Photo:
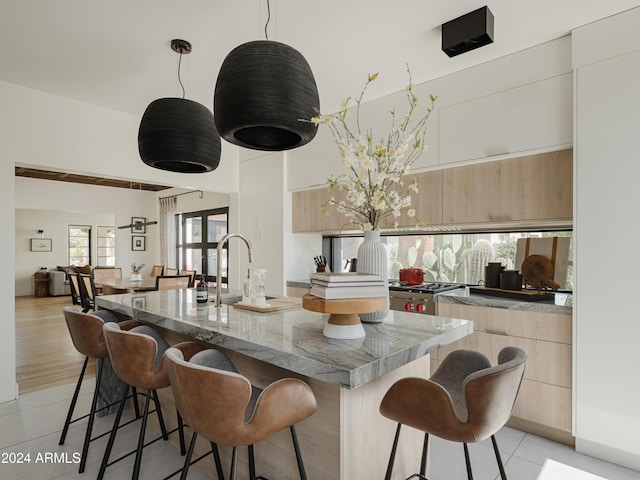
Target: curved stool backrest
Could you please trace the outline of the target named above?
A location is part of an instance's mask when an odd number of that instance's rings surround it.
[[[157,389],[169,386],[169,381],[166,370],[163,366],[161,354],[159,356],[159,343],[167,344],[152,328],[143,326],[134,328],[129,331],[123,330],[115,323],[105,323],[102,328],[114,371],[127,384],[144,389]]]
[[[315,398],[308,384],[296,379],[284,379],[276,381],[263,390],[253,410],[251,383],[243,376],[235,372],[201,365],[185,361],[180,351],[171,348],[164,353],[174,395],[180,397],[179,403],[184,409],[183,417],[190,419],[189,423],[195,431],[213,442],[230,446],[244,446],[253,444],[265,439],[277,432],[301,421],[316,412],[317,406]]]
[[[98,316],[88,313],[81,312],[74,308],[68,306],[63,308],[63,314],[73,343],[76,349],[82,354],[91,358],[108,358],[109,354],[103,336],[103,329],[104,321]]]
[[[514,406],[524,373],[527,357],[523,350],[516,347],[507,347],[500,352],[497,365],[471,374],[464,381],[463,386],[465,393],[468,415],[468,422],[475,437],[479,439],[487,438],[496,433],[508,421]]]

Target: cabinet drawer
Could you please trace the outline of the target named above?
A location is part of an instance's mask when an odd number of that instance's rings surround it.
[[[437,303],[438,315],[466,319],[474,321],[474,331],[483,331],[490,332],[518,337],[536,339],[567,344],[572,344],[572,316],[566,315],[526,311],[458,304]]]
[[[562,431],[571,433],[572,429],[572,398],[571,389],[547,384],[524,379],[521,386],[512,416],[535,423],[552,427]]]

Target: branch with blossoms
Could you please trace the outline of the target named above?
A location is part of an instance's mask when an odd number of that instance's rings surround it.
[[[378,77],[378,73],[368,75],[367,81],[359,96],[355,100],[355,126],[351,128],[347,121],[352,100],[350,97],[342,101],[338,112],[330,115],[319,114],[311,119],[314,124],[328,127],[340,151],[341,159],[346,171],[336,177],[331,177],[326,181],[330,192],[336,188],[347,192],[347,200],[338,201],[333,197],[321,206],[323,213],[328,216],[328,206],[333,206],[353,223],[359,224],[363,230],[378,229],[382,220],[391,216],[398,218],[404,210],[412,219],[416,214],[415,209],[411,207],[411,192],[418,193],[417,178],[413,178],[407,183],[402,178],[409,173],[411,165],[426,149],[425,141],[427,120],[434,107],[437,97],[429,95],[430,103],[416,122],[411,119],[417,112],[420,100],[414,91],[410,70],[408,66],[409,82],[405,90],[409,106],[408,111],[401,120],[396,117],[396,109],[390,111],[392,123],[390,133],[375,143],[372,129],[362,130],[360,125],[360,108],[368,86]],[[424,222],[416,218],[416,227],[425,226]],[[394,227],[399,226],[396,220]]]

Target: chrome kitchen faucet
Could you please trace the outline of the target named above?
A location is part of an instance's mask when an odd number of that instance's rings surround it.
[[[220,240],[217,246],[216,267],[216,308],[220,309],[222,304],[221,299],[222,294],[221,293],[222,288],[221,285],[221,266],[222,248],[229,238],[233,237],[237,237],[243,240],[247,246],[248,249],[249,263],[252,263],[253,259],[253,250],[251,242],[245,235],[238,233],[228,233]]]

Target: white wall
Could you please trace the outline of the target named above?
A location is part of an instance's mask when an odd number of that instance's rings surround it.
[[[640,443],[637,438],[640,427],[640,382],[638,378],[640,326],[640,315],[633,297],[640,288],[640,280],[636,267],[640,261],[637,239],[639,234],[637,206],[640,202],[638,154],[640,150],[640,96],[637,89],[640,81],[640,12],[640,8],[577,29],[574,33],[575,93],[576,101],[575,140],[575,193],[574,238],[576,295],[574,300],[575,382],[575,422],[576,450],[640,470]]]
[[[61,212],[49,210],[16,209],[15,238],[15,296],[34,295],[34,272],[42,267],[53,270],[58,266],[69,265],[68,252],[68,225],[88,225],[92,227],[91,248],[92,265],[96,265],[97,226],[114,226],[114,214],[105,214],[70,212]],[[41,238],[52,239],[52,252],[34,252],[30,250],[30,239],[39,237],[36,232],[41,229],[45,231]],[[116,266],[124,266],[119,262]]]
[[[139,157],[137,143],[139,117],[118,112],[0,81],[0,103],[2,107],[1,115],[8,124],[10,134],[3,139],[2,153],[11,161],[19,165],[117,178],[140,180],[151,183],[221,192],[238,192],[237,148],[223,141],[221,164],[215,171],[203,174],[182,174],[158,170],[145,165]]]
[[[158,220],[157,213],[157,193],[153,192],[109,187],[95,186],[22,177],[15,177],[16,188],[15,205],[19,212],[16,227],[16,295],[30,295],[34,291],[30,276],[34,268],[42,263],[49,268],[68,264],[66,228],[68,224],[76,223],[97,226],[120,226],[130,224],[132,217],[146,217],[148,221]],[[145,263],[143,274],[150,272],[151,266],[159,261],[159,225],[149,225],[146,229],[146,251],[131,251],[131,229],[118,229],[116,235],[116,262],[127,274],[130,263]],[[28,252],[28,238],[34,237],[37,229],[45,229],[44,238],[53,238],[53,252],[49,254]],[[94,249],[92,259],[94,266],[96,261]]]
[[[0,403],[14,399],[17,395],[17,389],[15,371],[15,318],[14,277],[15,261],[13,257],[15,238],[14,232],[15,224],[14,195],[15,190],[13,178],[14,172],[14,166],[11,159],[0,153],[0,221],[2,225],[0,232],[0,254],[4,268],[3,273],[0,277],[0,392]],[[4,138],[10,130],[10,122],[0,113],[0,146],[4,142]]]

